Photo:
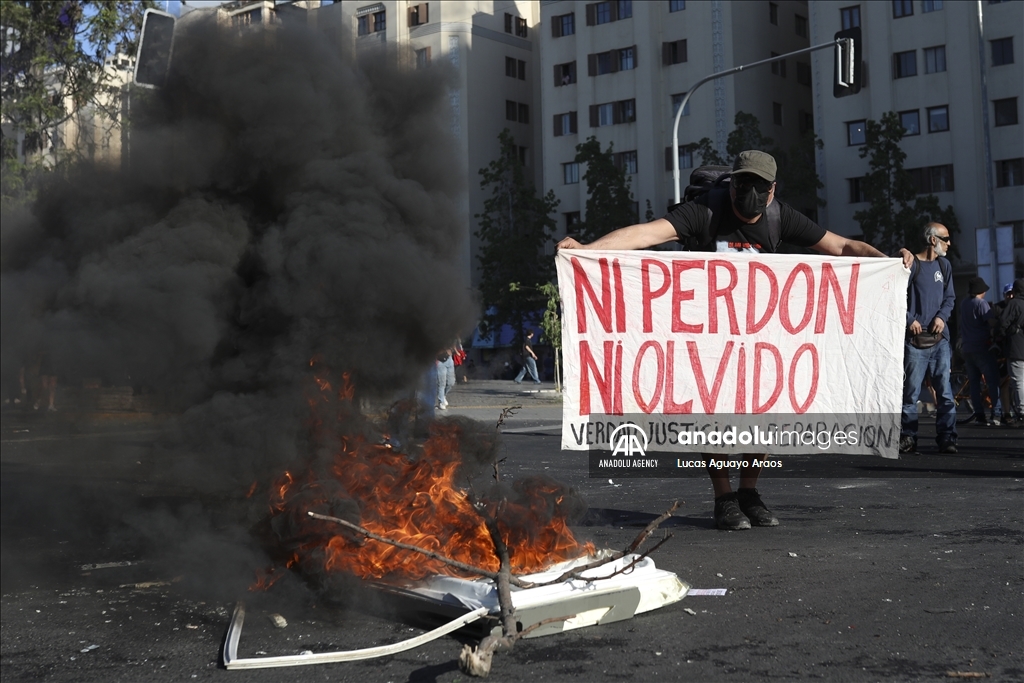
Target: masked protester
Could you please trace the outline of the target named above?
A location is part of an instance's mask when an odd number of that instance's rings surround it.
[[[679,242],[688,249],[699,251],[773,253],[784,243],[835,256],[885,257],[883,253],[865,242],[849,239],[826,230],[775,197],[777,165],[775,159],[765,152],[753,150],[739,153],[725,183],[716,183],[711,189],[692,200],[673,207],[665,217],[646,223],[621,228],[585,245],[568,236],[558,244],[558,249],[645,249],[667,242]],[[715,495],[715,527],[724,530],[748,529],[752,526],[776,526],[780,522],[762,501],[756,488],[760,467],[744,467],[739,474],[739,490],[734,492],[730,482],[730,472],[725,469],[708,469]],[[904,265],[908,266],[914,260],[911,252],[902,249]],[[760,458],[760,454],[752,454],[743,460],[751,461]]]

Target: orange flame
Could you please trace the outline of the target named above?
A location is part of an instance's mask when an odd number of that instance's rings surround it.
[[[360,536],[334,523],[315,520],[305,513],[311,511],[347,518],[370,531],[486,570],[497,571],[499,564],[483,515],[497,516],[499,528],[510,551],[513,572],[522,573],[538,571],[554,563],[594,551],[592,544],[579,544],[567,523],[566,489],[552,481],[535,478],[517,482],[510,497],[474,506],[469,493],[458,485],[456,480],[462,460],[460,450],[462,426],[455,422],[435,422],[420,454],[413,458],[387,444],[372,442],[362,432],[334,438],[339,445],[326,472],[296,475],[286,470],[269,488],[271,513],[286,516],[291,526],[296,559],[303,568],[350,573],[363,578],[419,579],[431,574],[459,574],[457,570],[439,560]],[[358,413],[353,406],[354,387],[347,373],[342,376],[341,389],[332,395],[331,383],[314,359],[316,382],[323,396],[316,406],[333,405],[342,419]],[[313,419],[313,426],[322,426],[322,419]]]

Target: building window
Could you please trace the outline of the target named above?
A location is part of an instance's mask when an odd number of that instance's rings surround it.
[[[1014,63],[1013,46],[1013,37],[1008,37],[991,41],[992,65],[997,66]]]
[[[568,85],[576,83],[576,63],[574,61],[569,63],[559,64],[554,66],[554,83],[556,87]]]
[[[924,49],[925,67],[925,73],[928,74],[946,71],[946,55],[945,46],[938,46]]]
[[[529,105],[524,103],[518,103],[518,120],[520,123],[527,124],[529,123]]]
[[[840,9],[841,21],[843,30],[844,30],[861,26],[860,17],[860,5]]]
[[[912,182],[918,194],[925,194],[937,192],[948,192],[954,190],[953,171],[953,165],[942,165],[908,170]]]
[[[866,144],[866,122],[863,120],[846,122],[847,130],[848,146],[857,146]]]
[[[995,127],[1001,126],[1016,125],[1018,122],[1017,97],[997,100],[993,100]]]
[[[514,15],[505,12],[504,17],[504,31],[509,34],[513,33],[514,19]]]
[[[384,31],[386,30],[386,11],[378,11],[357,17],[357,34],[361,36]]]
[[[565,225],[567,233],[571,230],[571,228],[581,222],[580,216],[580,212],[576,211],[577,212],[567,212],[563,214],[565,219]]]
[[[618,0],[617,5],[617,19],[624,19],[632,17],[632,0]]]
[[[613,154],[613,162],[616,168],[621,170],[628,175],[636,174],[638,166],[637,161],[637,151],[627,151]]]
[[[893,18],[899,18],[913,15],[913,11],[912,0],[893,0],[892,4],[893,10]]]
[[[636,121],[635,99],[630,99],[609,103],[604,103],[590,106],[590,127],[599,127],[624,123],[630,123]]]
[[[518,103],[514,102],[515,101],[506,100],[506,119],[513,122],[517,121],[518,113]]]
[[[810,64],[805,62],[798,62],[796,63],[797,75],[797,82],[802,85],[809,87],[812,85],[812,73]]]
[[[576,162],[562,163],[563,173],[563,180],[564,184],[575,184],[579,183],[579,164]]]
[[[575,34],[574,12],[566,14],[554,16],[552,22],[552,36],[556,38]]]
[[[595,5],[595,21],[594,23],[598,25],[612,22],[611,2],[602,2]]]
[[[670,13],[672,12],[683,11],[685,8],[685,0],[669,0],[669,9]]]
[[[916,76],[917,72],[916,67],[916,51],[912,50],[910,51],[894,53],[894,78],[902,78]]]
[[[919,135],[921,131],[920,127],[919,110],[900,111],[899,115],[901,125],[904,131],[904,136],[908,136]]]
[[[802,134],[814,128],[813,115],[809,112],[802,110],[798,110],[798,124],[799,132]]]
[[[799,15],[795,15],[795,32],[797,36],[804,38],[808,37],[808,22],[807,18]]]
[[[635,46],[618,50],[618,66],[619,70],[631,70],[636,68],[636,49]]]
[[[773,2],[769,2],[769,20],[772,25],[778,25],[778,4]]]
[[[429,67],[431,62],[431,54],[430,47],[426,47],[415,51],[416,65],[416,69],[423,69]]]
[[[847,178],[849,189],[849,203],[859,203],[867,201],[866,195],[864,190],[862,177]]]
[[[923,0],[922,5],[922,12],[927,13],[935,11],[939,11],[943,9],[943,0]]]
[[[636,48],[632,47],[588,55],[588,76],[596,76],[626,70],[634,69],[636,65]]]
[[[410,28],[428,23],[428,2],[409,7],[409,22]]]
[[[576,111],[554,115],[554,137],[573,134],[577,134],[577,113]]]
[[[1001,160],[996,162],[997,172],[997,187],[1002,187],[1019,186],[1024,185],[1024,159],[1018,158],[1016,159]]]
[[[684,39],[670,42],[663,42],[663,65],[671,65],[687,62],[687,41]]]
[[[528,152],[526,146],[517,146],[517,154],[518,160],[521,165],[525,167],[528,163]]]
[[[949,129],[948,106],[944,106],[932,107],[927,109],[928,127],[929,133],[948,131]]]
[[[672,95],[672,117],[674,118],[680,105],[685,97],[687,93],[680,93]],[[688,101],[682,115],[683,116],[690,116],[690,104]]]
[[[1013,242],[1014,248],[1019,248],[1024,247],[1024,220],[1018,220],[1014,221],[1003,221],[1003,224],[1008,224],[1012,226]]]
[[[775,125],[783,125],[783,106],[781,103],[773,102],[773,121]]]
[[[515,22],[515,35],[522,38],[527,38],[528,34],[527,19],[520,17],[516,17]]]
[[[693,156],[692,147],[687,145],[680,145],[678,148],[678,163],[680,169],[693,168]],[[667,147],[665,150],[666,171],[673,171],[671,152],[671,147]]]
[[[522,80],[526,80],[526,62],[522,60],[518,60],[511,57],[506,57],[505,60],[506,76]]]
[[[786,78],[786,63],[785,59],[781,59],[770,64],[772,74],[781,76],[782,78]],[[771,56],[773,57],[778,56],[778,53],[772,51]]]

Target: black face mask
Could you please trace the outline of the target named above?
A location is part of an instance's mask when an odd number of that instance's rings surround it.
[[[736,187],[736,198],[734,204],[738,213],[745,218],[751,219],[765,212],[767,206],[770,190],[763,192],[759,192],[752,186],[741,187]]]

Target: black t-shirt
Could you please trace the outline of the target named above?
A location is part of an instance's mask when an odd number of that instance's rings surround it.
[[[761,246],[770,244],[766,217],[763,213],[761,218],[753,224],[743,223],[729,207],[720,218],[717,233],[712,245],[700,245],[696,247],[720,252],[731,251],[760,252],[768,250]],[[779,206],[782,242],[801,247],[810,247],[818,243],[827,233],[824,229],[785,203],[774,199]],[[688,244],[696,237],[710,230],[711,216],[706,205],[697,200],[681,204],[664,217],[673,225],[681,243]]]

